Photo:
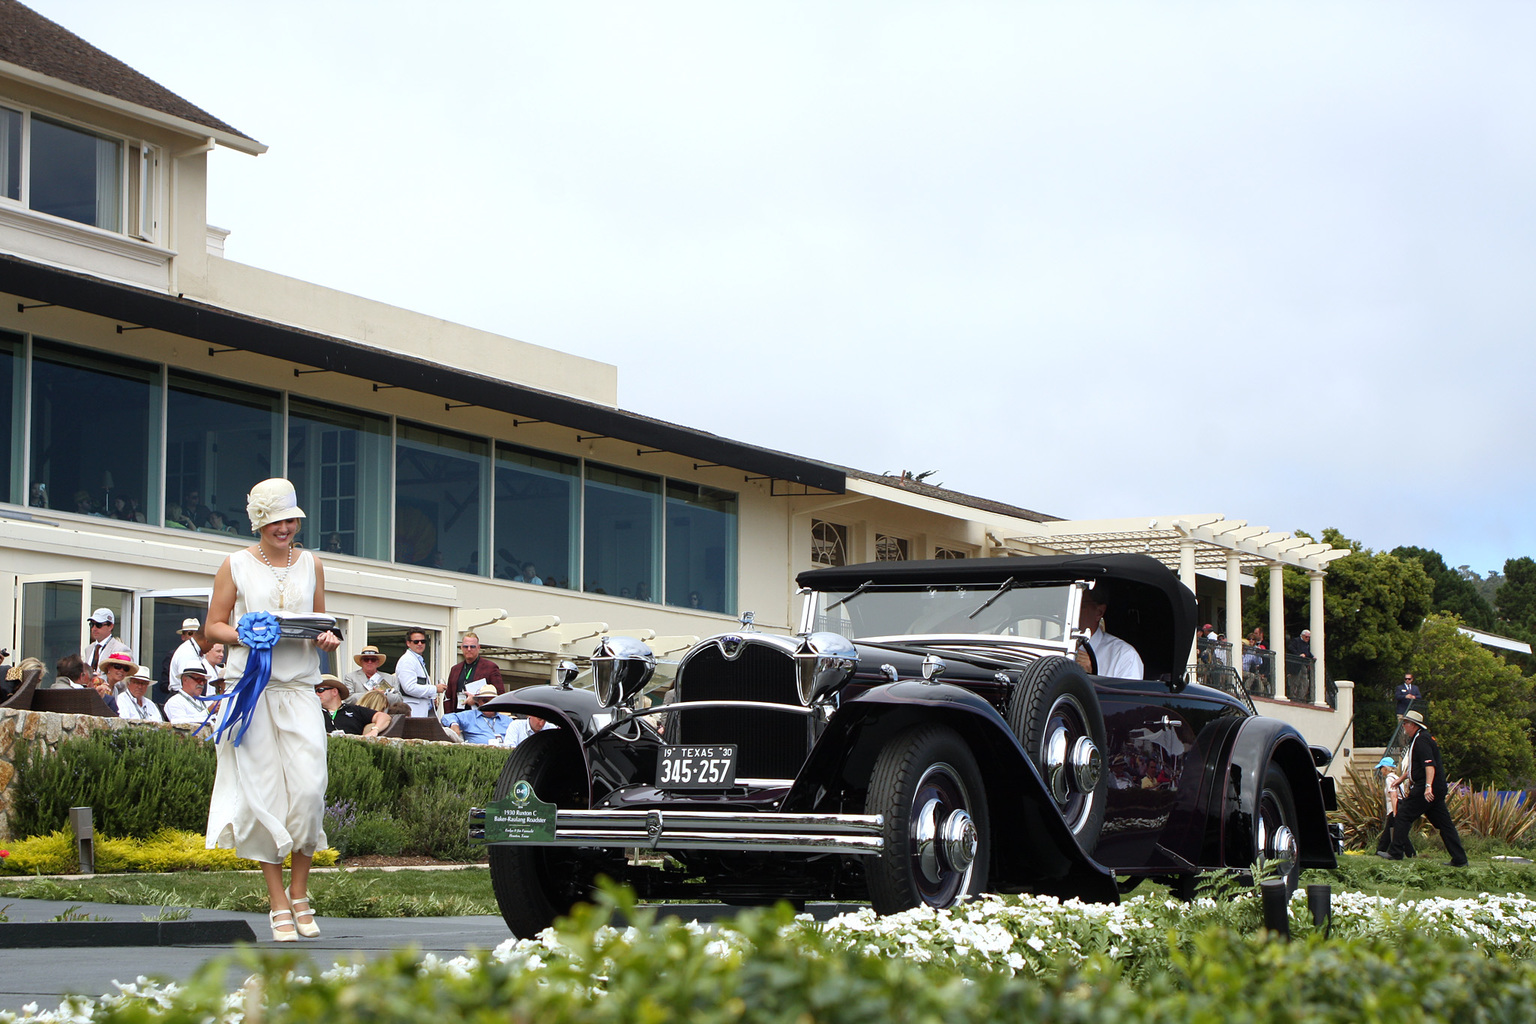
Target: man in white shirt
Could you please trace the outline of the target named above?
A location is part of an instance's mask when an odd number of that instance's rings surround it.
[[[507,730],[504,743],[509,746],[516,746],[534,734],[545,730],[559,727],[537,716],[529,715],[526,719],[522,718],[514,719]]]
[[[185,618],[179,631],[183,641],[171,656],[167,681],[171,693],[180,692],[182,675],[190,668],[195,667],[204,670],[205,677],[212,674],[211,667],[207,662],[193,636],[201,627],[200,621],[194,617]]]
[[[166,718],[172,723],[201,723],[213,708],[195,698],[203,697],[207,678],[207,670],[201,667],[193,667],[185,671],[181,678],[181,690],[170,697],[163,708]]]
[[[127,679],[125,691],[116,697],[116,706],[119,717],[130,720],[153,721],[166,721],[161,709],[146,696],[153,681],[142,668]]]
[[[1105,677],[1144,680],[1145,676],[1143,661],[1133,646],[1104,630],[1103,619],[1108,606],[1108,598],[1097,588],[1083,592],[1081,604],[1080,627],[1090,632],[1089,643],[1096,662],[1097,674]]]
[[[126,655],[132,661],[134,657],[131,648],[112,633],[115,627],[115,615],[111,609],[103,607],[96,610],[87,621],[90,633],[90,642],[81,652],[82,661],[94,672],[99,672],[101,660],[114,653]]]
[[[426,633],[419,629],[412,629],[407,634],[407,650],[397,661],[395,672],[396,681],[404,702],[410,708],[412,717],[433,717],[436,698],[446,685],[435,685],[431,682],[424,656],[426,648]]]

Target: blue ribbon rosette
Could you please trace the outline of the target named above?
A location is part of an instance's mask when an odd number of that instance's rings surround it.
[[[281,636],[280,623],[276,616],[266,610],[243,614],[237,625],[237,633],[242,644],[250,650],[243,674],[228,694],[218,695],[212,699],[227,698],[230,703],[216,734],[214,742],[221,742],[226,732],[230,732],[235,746],[239,746],[250,724],[257,702],[270,681],[272,666],[272,651]]]

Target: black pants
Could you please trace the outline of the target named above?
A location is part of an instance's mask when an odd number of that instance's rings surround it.
[[[1396,814],[1388,814],[1384,823],[1384,827],[1377,844],[1377,852],[1388,852],[1391,844],[1395,827]],[[1405,854],[1409,857],[1416,857],[1416,851],[1411,841],[1411,837],[1405,836],[1404,843]]]
[[[1445,793],[1436,793],[1433,801],[1426,800],[1418,790],[1399,802],[1390,853],[1395,858],[1400,858],[1405,854],[1409,831],[1418,818],[1423,816],[1437,829],[1452,862],[1456,864],[1466,864],[1467,857],[1452,819],[1446,806]]]

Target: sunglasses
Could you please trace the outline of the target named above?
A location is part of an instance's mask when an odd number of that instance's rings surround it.
[[[328,690],[337,690],[338,688],[334,686],[324,685],[320,686],[315,686],[315,693],[322,693]]]

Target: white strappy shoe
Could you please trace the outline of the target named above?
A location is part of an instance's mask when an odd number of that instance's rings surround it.
[[[294,914],[290,909],[269,911],[269,919],[272,935],[272,940],[276,942],[296,942],[298,938]]]
[[[295,925],[298,934],[306,938],[314,938],[320,936],[320,930],[315,921],[308,896],[296,898],[289,891],[288,895],[293,912]]]

